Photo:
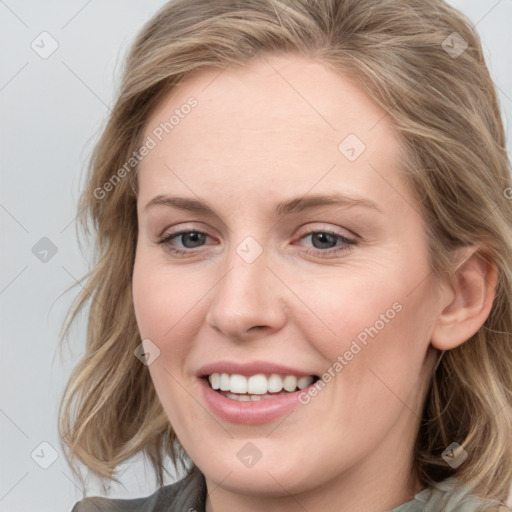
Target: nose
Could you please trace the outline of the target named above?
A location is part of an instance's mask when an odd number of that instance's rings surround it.
[[[282,328],[286,321],[286,310],[283,299],[284,285],[267,265],[265,250],[253,263],[248,263],[234,251],[228,265],[228,270],[212,289],[213,298],[205,320],[208,325],[228,337],[234,340],[246,341],[258,337],[265,337]]]

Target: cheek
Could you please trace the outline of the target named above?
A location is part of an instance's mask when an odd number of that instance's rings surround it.
[[[321,344],[323,353],[327,352],[334,359],[341,351],[349,350],[353,340],[358,340],[362,347],[376,334],[388,329],[390,325],[396,322],[404,305],[404,294],[401,287],[396,281],[388,282],[382,277],[378,280],[371,276],[371,280],[349,278],[331,279],[317,279],[304,284],[296,293],[299,298],[304,297],[304,302],[308,307],[307,311],[302,304],[300,310],[301,314],[296,314],[296,321],[302,325],[302,330],[311,334],[311,341]],[[381,283],[377,285],[369,281]]]
[[[139,252],[135,261],[132,284],[134,308],[138,327],[142,339],[148,338],[160,348],[160,354],[148,368],[158,397],[178,437],[187,435],[187,429],[191,429],[199,412],[189,405],[190,397],[183,373],[184,363],[191,347],[190,338],[198,323],[192,321],[194,312],[193,305],[198,302],[200,290],[183,277],[183,272],[170,271],[164,267],[152,264],[149,258],[145,259],[143,253]]]
[[[190,270],[185,273],[178,268],[172,268],[154,264],[142,254],[135,261],[132,285],[135,314],[140,333],[143,338],[150,338],[160,346],[172,339],[181,339],[185,334],[185,326],[190,326],[190,318],[197,314],[199,302],[208,290],[198,275],[196,280]],[[172,348],[179,351],[181,347],[177,346]]]
[[[364,399],[371,402],[376,386],[381,387],[372,371],[383,378],[390,386],[395,384],[399,387],[416,384],[429,344],[432,319],[429,315],[429,300],[424,285],[417,286],[412,277],[417,274],[404,272],[400,276],[390,273],[365,277],[342,279],[336,282],[321,279],[304,284],[297,295],[308,298],[307,303],[310,309],[307,315],[297,315],[295,319],[303,335],[323,357],[327,364],[325,370],[337,376],[343,373],[343,378],[330,380],[335,387],[342,386],[345,392],[350,391],[356,397],[368,384],[372,389]]]
[[[429,339],[428,322],[425,303],[427,299],[421,287],[411,294],[408,279],[376,281],[381,284],[368,288],[365,293],[354,293],[356,289],[366,287],[361,283],[355,283],[352,289],[346,280],[343,285],[317,288],[310,287],[308,291],[311,300],[310,307],[336,334],[332,335],[315,316],[310,313],[307,320],[302,317],[300,331],[309,334],[308,340],[327,362],[322,377],[326,387],[316,394],[303,397],[304,407],[321,420],[322,425],[300,426],[306,432],[310,429],[311,436],[318,436],[319,429],[328,438],[335,430],[343,433],[345,446],[350,446],[350,454],[359,449],[363,453],[371,446],[377,446],[382,438],[403,413],[409,419],[415,419],[410,410],[416,411],[425,377],[422,371]],[[366,445],[362,445],[361,432],[365,432]]]

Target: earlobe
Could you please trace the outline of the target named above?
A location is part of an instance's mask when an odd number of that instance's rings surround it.
[[[432,333],[431,342],[432,346],[439,350],[450,350],[464,343],[479,330],[489,316],[496,293],[496,289],[498,274],[496,265],[490,256],[489,248],[483,243],[469,247],[464,247],[461,251],[461,255],[457,260],[453,277],[443,290],[440,296],[443,308],[438,317],[437,323]]]

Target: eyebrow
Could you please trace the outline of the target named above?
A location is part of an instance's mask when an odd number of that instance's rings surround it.
[[[383,213],[381,209],[374,201],[358,196],[353,196],[337,194],[329,194],[325,195],[318,195],[298,197],[278,203],[275,208],[275,212],[277,216],[282,217],[289,214],[323,206],[333,205],[347,208],[356,206],[374,210]],[[189,198],[158,195],[149,201],[143,209],[146,210],[152,206],[159,205],[178,208],[183,210],[218,218],[218,215],[205,203],[199,200]]]

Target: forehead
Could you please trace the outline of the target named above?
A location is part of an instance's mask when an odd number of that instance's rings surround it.
[[[154,139],[155,146],[140,164],[140,195],[145,196],[168,192],[169,187],[201,195],[221,186],[225,195],[238,195],[242,186],[269,199],[280,192],[305,193],[314,187],[316,192],[332,191],[332,186],[356,193],[366,192],[374,201],[383,200],[390,187],[403,188],[398,175],[399,160],[397,140],[385,112],[377,105],[349,78],[317,61],[294,55],[261,57],[246,67],[220,69],[214,68],[197,71],[180,83],[153,113],[146,126],[144,137]],[[384,179],[389,179],[387,191]]]

